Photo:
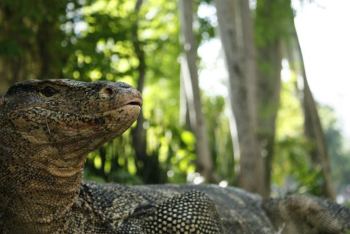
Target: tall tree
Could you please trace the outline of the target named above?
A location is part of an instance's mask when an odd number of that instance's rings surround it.
[[[194,131],[196,136],[196,146],[198,170],[204,177],[208,181],[213,180],[213,164],[210,152],[206,127],[204,116],[202,110],[200,92],[198,80],[198,73],[196,64],[197,50],[193,29],[193,0],[179,0],[180,21],[181,29],[181,38],[184,54],[181,58],[181,78],[183,79],[182,83],[184,87],[184,91],[189,109],[191,127]]]
[[[137,85],[137,89],[142,93],[144,88],[146,69],[145,54],[140,41],[138,29],[139,29],[139,14],[141,7],[143,3],[143,0],[136,0],[134,9],[135,21],[133,25],[131,31],[132,41],[135,53],[138,60],[138,65],[137,70],[138,74]],[[140,162],[144,168],[148,155],[146,149],[146,132],[144,128],[144,115],[142,109],[138,118],[136,126],[132,131],[132,139],[136,157]],[[139,168],[140,169],[137,170],[139,174],[143,169]]]
[[[252,33],[252,26],[248,1],[230,0],[217,0],[216,4],[220,35],[224,51],[227,69],[229,75],[228,86],[230,110],[235,119],[238,136],[240,159],[239,184],[243,188],[253,192],[264,193],[264,185],[263,181],[264,175],[262,158],[256,132],[257,127],[255,82],[256,78],[255,57],[255,48]],[[231,118],[231,126],[233,121]]]
[[[324,133],[318,112],[316,103],[309,86],[305,69],[303,56],[299,40],[295,26],[294,21],[292,21],[291,26],[292,38],[289,44],[292,48],[290,50],[294,51],[294,57],[292,62],[297,63],[298,65],[299,72],[302,77],[303,85],[303,101],[304,123],[304,128],[305,136],[310,139],[313,144],[313,148],[311,152],[311,160],[316,168],[320,168],[324,179],[322,186],[322,193],[326,196],[334,200],[335,200],[336,196],[334,185],[332,181],[331,170],[331,166],[326,142]]]
[[[274,151],[274,147],[277,113],[279,106],[281,79],[281,63],[282,58],[281,43],[288,37],[287,33],[290,26],[289,22],[294,19],[290,0],[258,0],[256,9],[255,26],[257,52],[258,74],[257,86],[258,114],[258,137],[264,160],[264,196],[269,196],[270,192],[271,182],[272,166]]]

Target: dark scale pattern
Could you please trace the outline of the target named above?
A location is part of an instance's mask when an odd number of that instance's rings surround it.
[[[196,191],[192,191],[179,195],[175,196],[169,200],[162,203],[156,206],[154,216],[146,216],[145,221],[146,226],[145,233],[195,233],[212,234],[221,233],[220,230],[221,225],[219,221],[220,220],[213,202],[203,193]]]
[[[345,233],[350,227],[350,209],[316,198],[292,196],[282,199],[273,199],[264,202],[260,197],[232,187],[222,188],[212,185],[193,186],[189,185],[136,186],[132,187],[113,184],[98,185],[81,181],[84,163],[87,153],[96,149],[106,142],[123,133],[138,117],[141,107],[141,98],[138,92],[124,83],[101,82],[90,83],[68,80],[45,80],[41,81],[27,81],[14,85],[4,97],[0,97],[0,234],[12,233],[41,234],[55,233],[74,234],[99,234],[200,233],[256,234],[285,233],[291,234],[298,233]]]
[[[160,203],[142,207],[139,207],[122,225],[120,229],[120,233],[139,233],[139,229],[134,229],[137,225],[141,227],[142,233],[152,234],[163,233],[194,233],[213,234],[222,233],[220,220],[214,204],[204,193],[197,191],[191,191],[176,195]]]

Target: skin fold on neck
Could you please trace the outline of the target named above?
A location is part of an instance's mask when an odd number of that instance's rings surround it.
[[[0,207],[0,233],[3,228],[11,233],[50,233],[64,229],[65,219],[78,198],[82,180],[84,162],[88,153],[96,149],[109,140],[123,133],[136,120],[141,108],[141,97],[138,91],[123,83],[101,82],[89,83],[67,80],[48,80],[44,81],[29,81],[17,84],[10,88],[6,95],[0,99]]]

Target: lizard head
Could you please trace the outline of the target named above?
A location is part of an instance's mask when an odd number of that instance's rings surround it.
[[[75,201],[80,188],[83,166],[87,153],[95,149],[107,141],[123,133],[137,118],[141,109],[141,97],[139,92],[125,83],[101,82],[93,82],[89,83],[70,80],[56,79],[58,80],[36,80],[21,82],[12,86],[0,100],[0,213],[5,212],[16,220],[20,227],[36,227],[38,223],[49,223],[58,217],[62,217]]]
[[[115,83],[103,81],[89,83],[71,80],[57,79],[52,80],[35,80],[18,83],[11,87],[4,96],[1,105],[3,116],[7,121],[11,123],[11,128],[34,147],[41,146],[53,146],[60,149],[66,154],[83,147],[89,151],[93,150],[101,144],[114,137],[122,134],[137,118],[140,112],[142,102],[140,93],[127,84],[119,82]]]

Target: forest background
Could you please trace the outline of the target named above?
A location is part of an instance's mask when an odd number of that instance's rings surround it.
[[[309,193],[345,202],[350,199],[350,151],[342,132],[342,128],[332,107],[318,103],[314,98],[308,83],[302,52],[294,21],[296,12],[290,0],[194,0],[169,1],[165,0],[52,0],[0,0],[0,94],[5,93],[8,87],[19,81],[29,79],[68,78],[86,81],[106,80],[128,82],[142,92],[144,100],[143,110],[136,124],[122,136],[106,144],[98,150],[89,154],[85,169],[85,179],[103,182],[115,182],[127,184],[160,183],[217,183],[221,186],[238,186],[266,197],[296,193]],[[300,5],[317,4],[317,1],[298,1]],[[213,69],[218,66],[224,68],[224,72]],[[204,63],[208,57],[213,64]],[[214,41],[218,46],[208,47]]]

